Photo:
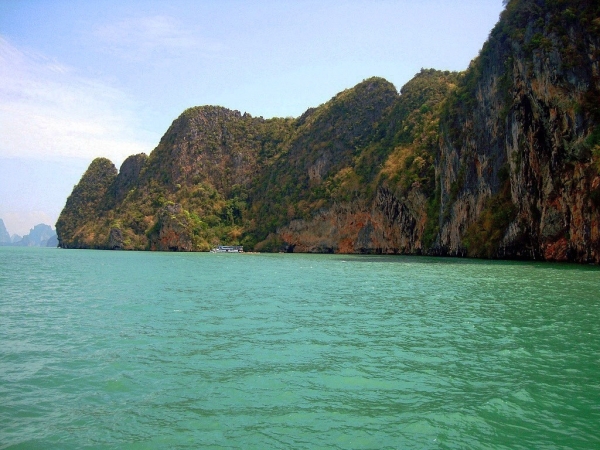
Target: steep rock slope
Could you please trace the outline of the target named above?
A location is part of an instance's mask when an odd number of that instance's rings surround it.
[[[463,76],[458,88],[449,99],[443,118],[438,167],[441,190],[440,233],[435,251],[445,254],[496,257],[539,258],[553,260],[600,261],[600,245],[598,199],[599,176],[597,162],[598,158],[600,89],[599,65],[600,33],[600,7],[596,2],[578,1],[524,1],[512,0],[477,58]]]
[[[77,248],[144,249],[186,251],[205,251],[223,240],[237,240],[241,234],[242,211],[246,209],[247,191],[252,181],[262,170],[268,160],[276,156],[281,141],[290,135],[293,119],[261,119],[220,107],[205,106],[187,110],[175,120],[149,157],[144,154],[134,155],[124,161],[118,173],[110,161],[99,159],[94,161],[69,198],[57,224],[60,246]]]
[[[0,244],[10,244],[11,242],[11,238],[9,233],[8,232],[2,219],[0,219]]]
[[[117,170],[113,163],[105,158],[97,158],[91,164],[69,196],[56,224],[56,230],[60,248],[105,248],[108,236],[108,230],[96,226],[97,222],[113,204],[108,194],[113,183],[117,177]]]
[[[275,249],[281,246],[282,230],[268,238],[268,234],[292,222],[309,220],[315,214],[320,217],[323,211],[338,203],[341,197],[359,197],[367,186],[355,171],[368,146],[377,138],[379,124],[387,119],[394,104],[399,97],[394,85],[380,78],[371,78],[350,89],[344,91],[320,107],[309,110],[294,123],[295,129],[280,156],[256,182],[252,193],[250,214],[257,224],[251,234],[258,241],[267,237],[266,241],[259,242],[257,249]],[[289,241],[289,232],[285,246],[290,252],[299,243],[298,251],[335,251],[337,246],[331,244],[339,238],[334,234],[323,237],[324,241],[315,245]]]
[[[55,231],[52,230],[51,226],[44,224],[37,224],[30,230],[29,234],[25,235],[21,240],[12,245],[22,247],[56,247],[58,243],[57,240]]]
[[[249,250],[362,253],[401,253],[600,262],[600,41],[600,4],[581,0],[511,0],[477,58],[462,74],[424,69],[398,92],[388,81],[370,78],[296,119],[264,119],[212,106],[189,109],[176,119],[151,155],[134,155],[126,160],[118,173],[107,159],[94,161],[68,200],[56,227],[62,247],[199,251],[220,243],[244,244]]]
[[[435,157],[437,150],[440,108],[448,94],[454,89],[458,74],[424,69],[401,90],[401,95],[396,97],[373,128],[371,135],[353,152],[353,158],[314,185],[319,195],[316,204],[305,217],[294,217],[288,225],[278,229],[280,237],[293,251],[360,253],[422,253],[425,230],[431,217],[437,218],[437,211],[430,211],[435,199]]]

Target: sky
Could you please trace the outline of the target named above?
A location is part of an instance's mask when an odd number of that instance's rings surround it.
[[[296,117],[371,76],[381,76],[394,84],[398,90],[423,68],[464,71],[481,48],[502,11],[502,0],[172,0],[166,1],[139,0],[0,0],[0,214],[9,232],[24,235],[39,222],[54,226],[68,196],[94,157],[107,157],[118,167],[129,154],[150,153],[171,124],[186,108],[203,105],[217,105],[263,117]]]

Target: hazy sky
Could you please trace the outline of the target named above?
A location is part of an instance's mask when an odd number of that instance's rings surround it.
[[[259,116],[297,116],[368,77],[381,76],[394,83],[398,90],[422,68],[463,71],[477,54],[502,11],[502,0],[325,0],[315,1],[235,0],[103,1],[0,0],[0,213],[10,233],[26,234],[36,223],[54,224],[71,190],[95,156],[109,157],[118,167],[128,155],[141,152],[150,153],[173,120],[186,108],[213,103]]]

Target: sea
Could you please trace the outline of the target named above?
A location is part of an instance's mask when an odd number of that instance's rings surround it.
[[[600,449],[600,267],[582,265],[398,256],[125,252],[0,247],[0,449]]]

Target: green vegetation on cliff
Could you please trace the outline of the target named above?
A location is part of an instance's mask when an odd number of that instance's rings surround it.
[[[111,200],[108,194],[110,188],[117,177],[117,170],[113,163],[105,158],[97,158],[91,164],[68,198],[65,206],[56,224],[58,238],[60,247],[81,248],[104,248],[108,239],[108,230],[104,227],[98,227],[95,222],[111,208]]]
[[[510,0],[480,53],[463,73],[423,69],[399,91],[382,78],[369,78],[295,119],[265,119],[215,106],[191,107],[175,120],[151,155],[134,155],[125,161],[118,172],[106,159],[95,160],[69,198],[56,226],[61,247],[204,251],[220,243],[235,244],[262,251],[302,251],[435,254],[600,261],[600,52],[600,5],[584,0]]]
[[[397,90],[388,81],[378,78],[371,78],[337,95],[330,101],[317,108],[308,111],[294,122],[294,129],[279,157],[274,160],[268,170],[258,177],[252,192],[250,217],[255,226],[248,229],[249,235],[246,243],[251,245],[264,239],[278,228],[295,219],[306,219],[316,210],[329,206],[341,196],[350,199],[361,195],[367,187],[366,180],[355,172],[367,148],[376,137],[377,125],[385,116],[398,98]]]

